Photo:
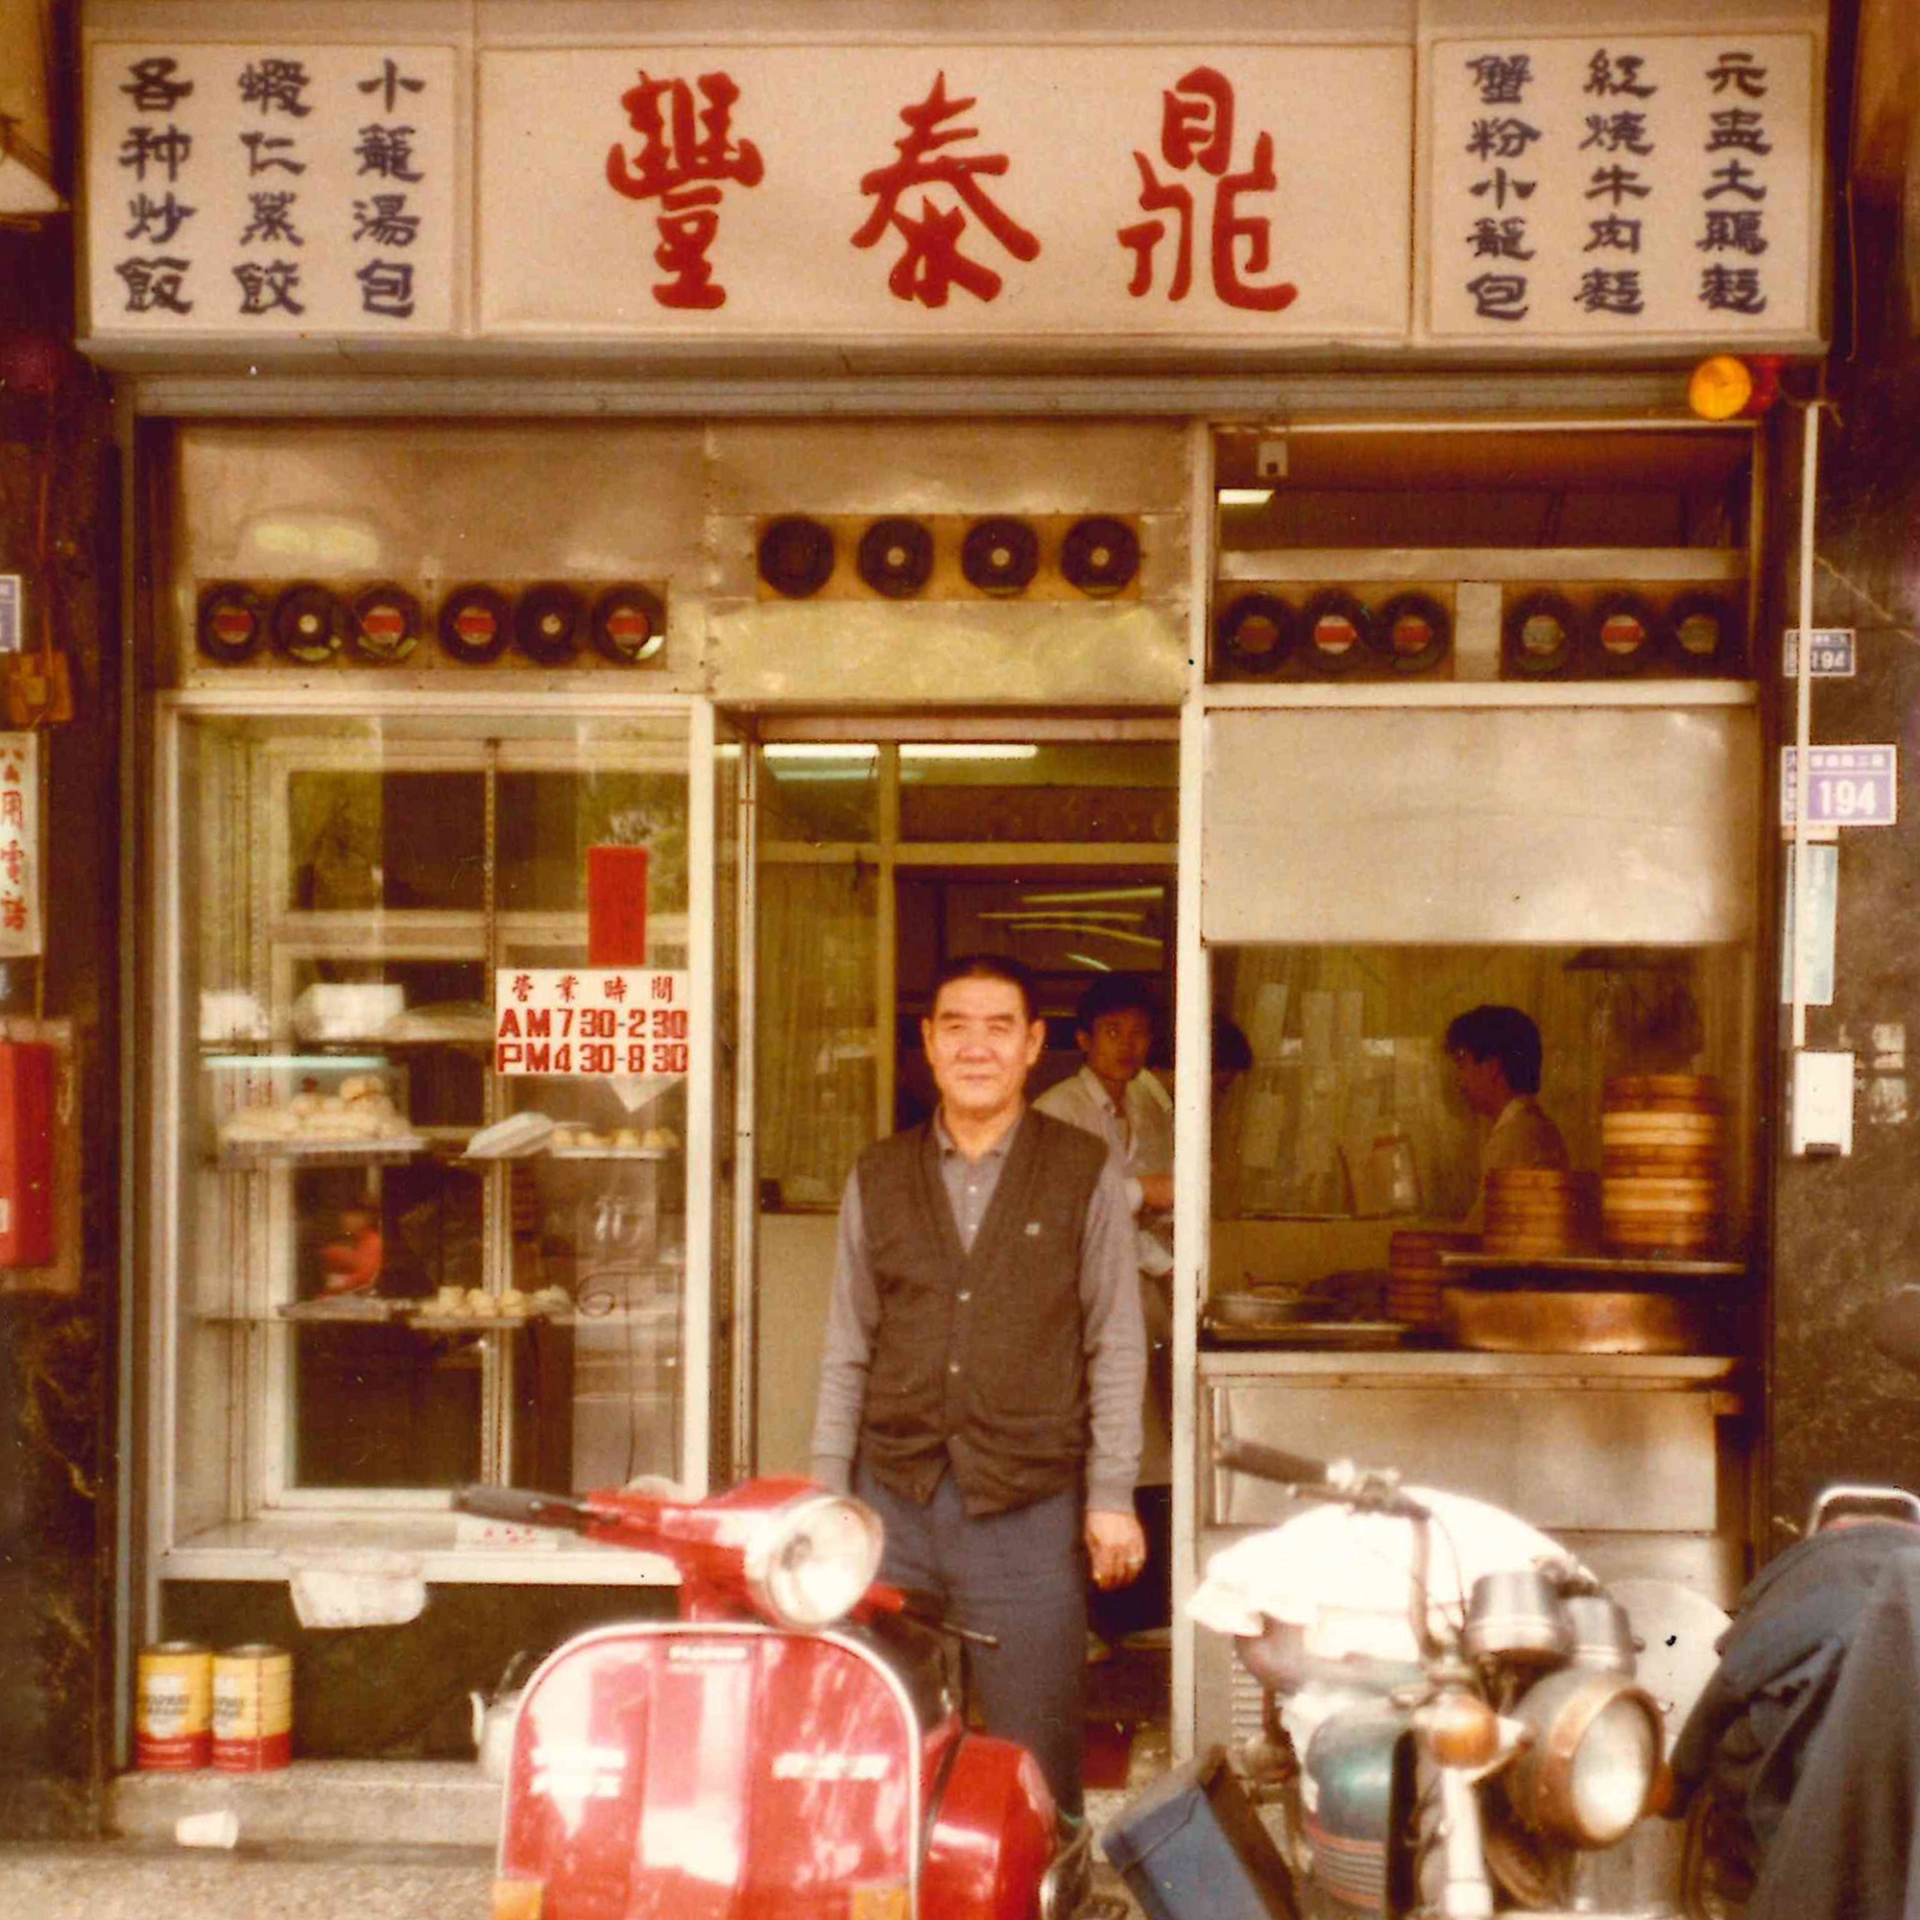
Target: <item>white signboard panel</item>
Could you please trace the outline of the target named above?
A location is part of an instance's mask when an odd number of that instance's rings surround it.
[[[482,332],[492,335],[991,337],[1400,338],[1410,319],[1412,48],[1404,46],[1056,47],[787,46],[483,51],[480,60],[478,200]]]
[[[88,284],[95,337],[200,335],[415,335],[445,333],[453,328],[457,153],[454,50],[429,46],[212,45],[158,41],[96,44],[88,65],[87,158]]]
[[[1574,339],[1602,343],[1697,337],[1736,348],[1743,338],[1798,335],[1814,328],[1816,106],[1814,41],[1801,33],[1678,35],[1613,31],[1588,37],[1439,40],[1432,45],[1428,154],[1427,277],[1431,334],[1492,344]]]
[[[42,949],[40,902],[42,883],[40,864],[38,735],[32,732],[0,732],[0,959],[36,956]]]
[[[502,968],[496,973],[494,1067],[498,1074],[675,1079],[689,1073],[694,1039],[691,1027],[688,975],[683,971],[637,968],[605,969],[581,968]]]

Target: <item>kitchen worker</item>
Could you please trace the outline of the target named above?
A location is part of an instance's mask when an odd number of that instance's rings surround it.
[[[1046,1043],[1029,971],[1016,960],[991,954],[954,959],[940,970],[922,1036],[939,1103],[931,1119],[866,1148],[845,1187],[813,1442],[813,1474],[827,1487],[852,1490],[876,1509],[887,1529],[882,1578],[939,1596],[958,1623],[998,1637],[975,1668],[986,1729],[1033,1752],[1067,1824],[1081,1825],[1087,1578],[1108,1587],[1139,1577],[1146,1544],[1133,1508],[1145,1363],[1132,1216],[1120,1174],[1102,1140],[1027,1107],[1024,1082]]]
[[[1539,1103],[1543,1050],[1539,1028],[1525,1012],[1507,1005],[1480,1005],[1456,1017],[1447,1028],[1444,1045],[1454,1069],[1456,1085],[1467,1107],[1485,1127],[1481,1143],[1479,1188],[1466,1222],[1477,1230],[1484,1219],[1486,1176],[1492,1171],[1514,1169],[1568,1169],[1571,1160],[1561,1132]]]
[[[1170,1623],[1172,1246],[1173,1107],[1160,1079],[1145,1070],[1154,1040],[1158,1006],[1146,983],[1134,975],[1102,974],[1086,988],[1076,1012],[1076,1040],[1085,1060],[1079,1072],[1038,1096],[1033,1108],[1081,1128],[1104,1140],[1123,1175],[1135,1226],[1135,1252],[1148,1359],[1142,1414],[1142,1456],[1134,1500],[1147,1542],[1147,1561],[1141,1579],[1118,1588],[1096,1591],[1089,1608],[1095,1635],[1088,1652],[1096,1659],[1131,1633],[1157,1631]]]

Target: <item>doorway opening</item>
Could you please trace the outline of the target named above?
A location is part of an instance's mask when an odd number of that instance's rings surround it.
[[[939,966],[965,952],[1005,953],[1023,960],[1036,975],[1048,1044],[1027,1085],[1030,1098],[1081,1069],[1075,1014],[1089,985],[1120,974],[1141,983],[1159,1013],[1147,1070],[1171,1084],[1179,782],[1177,724],[1160,718],[1056,723],[1040,732],[1025,718],[1012,724],[915,721],[901,728],[790,722],[756,745],[751,1027],[755,1037],[751,1137],[755,1182],[750,1326],[740,1344],[751,1368],[736,1408],[737,1466],[761,1472],[805,1472],[842,1187],[860,1150],[886,1133],[929,1117],[936,1099],[919,1033]],[[1098,1660],[1090,1679],[1089,1786],[1123,1784],[1131,1749],[1164,1750],[1169,1698],[1166,1651],[1150,1641]]]

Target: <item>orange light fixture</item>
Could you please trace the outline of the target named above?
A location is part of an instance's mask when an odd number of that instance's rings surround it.
[[[1711,421],[1722,421],[1734,418],[1746,409],[1754,394],[1755,386],[1752,372],[1743,360],[1731,354],[1719,354],[1702,361],[1693,371],[1688,383],[1687,396],[1690,408],[1698,416]]]

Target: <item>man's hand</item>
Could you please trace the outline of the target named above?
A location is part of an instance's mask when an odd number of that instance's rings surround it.
[[[1146,1544],[1143,1530],[1134,1512],[1089,1509],[1085,1515],[1084,1532],[1094,1583],[1103,1589],[1121,1586],[1138,1577],[1145,1562]]]
[[[1137,1176],[1142,1193],[1142,1204],[1148,1211],[1171,1212],[1175,1203],[1173,1176],[1169,1174],[1147,1174]]]

